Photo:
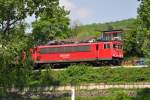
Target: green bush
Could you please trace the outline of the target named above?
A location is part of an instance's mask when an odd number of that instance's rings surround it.
[[[70,83],[71,85],[75,85],[79,83],[84,81],[88,81],[89,80],[87,76],[89,75],[87,74],[91,72],[90,71],[93,69],[88,66],[84,65],[79,66],[75,65],[72,66],[71,66],[66,70],[59,73],[59,77],[57,78],[61,81],[59,82],[62,82],[62,84]]]
[[[75,85],[83,83],[117,83],[134,82],[149,82],[150,80],[150,68],[113,68],[115,69],[109,68],[100,68],[94,69],[90,66],[82,65],[73,65],[75,66],[71,66],[67,69],[59,72],[57,80],[62,84],[68,84]]]

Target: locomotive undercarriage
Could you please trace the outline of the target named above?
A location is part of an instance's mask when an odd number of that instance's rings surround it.
[[[71,65],[91,65],[95,67],[108,66],[120,66],[123,60],[122,58],[115,58],[115,57],[111,59],[100,60],[96,59],[98,60],[87,61],[83,61],[71,62],[60,62],[46,63],[38,63],[34,64],[35,69],[48,67],[55,68],[65,68]]]

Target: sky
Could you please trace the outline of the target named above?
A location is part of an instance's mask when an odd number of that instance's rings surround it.
[[[66,9],[71,11],[69,17],[71,18],[71,22],[77,21],[77,20],[81,22],[83,24],[98,23],[102,23],[107,22],[120,20],[125,19],[132,18],[136,18],[137,14],[138,2],[138,0],[60,0],[60,4],[61,6],[64,5]]]
[[[80,24],[85,25],[85,24],[98,23],[103,23],[108,22],[121,20],[131,18],[136,18],[137,14],[137,9],[139,4],[138,0],[60,0],[60,6],[64,6],[66,10],[69,10],[70,12],[69,17],[71,21],[71,25],[72,24],[76,22],[80,22]],[[30,24],[35,20],[34,16],[30,17],[29,16],[26,20],[26,22]],[[31,29],[27,30],[30,31],[31,31]]]

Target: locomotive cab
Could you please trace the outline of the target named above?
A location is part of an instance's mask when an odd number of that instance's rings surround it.
[[[120,63],[123,58],[123,47],[122,43],[123,45],[122,38],[122,30],[112,30],[110,31],[102,31],[101,35],[100,36],[99,38],[98,36],[98,41],[99,41],[104,44],[104,50],[102,51],[103,53],[102,58],[107,58],[111,59],[111,60],[116,62],[116,60],[118,64],[118,60]],[[107,46],[107,50],[105,46],[106,44],[109,45],[109,49]]]
[[[98,41],[122,41],[122,30],[113,30],[109,31],[102,31],[102,32],[99,38],[98,37]]]

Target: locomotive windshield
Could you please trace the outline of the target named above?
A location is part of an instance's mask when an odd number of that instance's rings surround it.
[[[115,30],[111,31],[103,31],[101,35],[98,39],[98,40],[103,41],[113,41],[117,40],[121,41],[122,39],[122,31],[118,30]]]

